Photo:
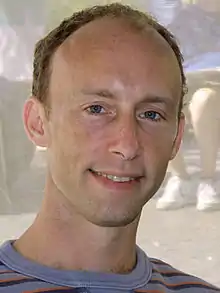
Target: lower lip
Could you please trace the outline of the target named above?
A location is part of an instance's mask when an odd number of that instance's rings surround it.
[[[109,179],[103,176],[99,175],[91,171],[90,172],[90,173],[93,177],[94,178],[101,184],[106,187],[110,189],[119,190],[127,190],[131,189],[135,187],[139,184],[140,184],[140,179],[133,180],[125,182],[116,182]]]

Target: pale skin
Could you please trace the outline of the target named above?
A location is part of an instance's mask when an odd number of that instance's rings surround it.
[[[48,148],[48,165],[44,200],[40,211],[32,226],[15,242],[15,248],[26,257],[36,262],[59,269],[128,273],[136,264],[136,234],[139,220],[143,206],[156,192],[164,178],[169,160],[175,156],[181,142],[184,126],[184,115],[178,120],[178,111],[181,93],[181,81],[180,70],[175,56],[170,47],[157,32],[149,28],[140,33],[123,20],[104,18],[92,22],[80,29],[66,40],[56,52],[53,59],[49,92],[50,104],[50,115],[46,116],[44,106],[33,97],[26,102],[24,109],[24,124],[29,137],[36,145]],[[104,177],[104,174],[127,178],[129,182],[115,182]]]

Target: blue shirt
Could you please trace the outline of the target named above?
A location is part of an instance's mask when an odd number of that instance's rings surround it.
[[[11,240],[0,246],[0,293],[42,293],[46,292],[55,293],[61,292],[66,293],[145,293],[171,293],[175,292],[182,293],[188,292],[193,293],[209,293],[220,292],[220,290],[204,281],[175,269],[166,263],[156,259],[148,258],[146,254],[137,246],[137,264],[133,271],[128,274],[99,273],[82,271],[67,271],[50,268],[33,262],[25,258],[14,249]]]

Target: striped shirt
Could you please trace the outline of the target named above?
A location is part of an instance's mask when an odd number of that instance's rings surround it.
[[[12,242],[8,241],[0,247],[0,293],[49,293],[102,293],[171,293],[175,292],[182,293],[188,292],[193,293],[209,293],[220,292],[220,290],[200,279],[189,275],[175,269],[166,263],[156,259],[149,258],[141,249],[137,247],[137,265],[131,273],[125,275],[76,271],[63,271],[46,267],[28,260],[14,250]]]

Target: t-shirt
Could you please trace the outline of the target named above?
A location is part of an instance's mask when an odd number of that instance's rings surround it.
[[[14,249],[11,241],[8,241],[0,247],[0,293],[51,293],[132,293],[169,293],[173,292],[184,293],[184,292],[197,293],[220,292],[220,290],[200,279],[189,275],[175,269],[171,266],[164,262],[156,259],[150,258],[137,246],[137,263],[133,271],[128,274],[100,273],[81,271],[67,271],[50,268],[33,262],[25,258]]]

